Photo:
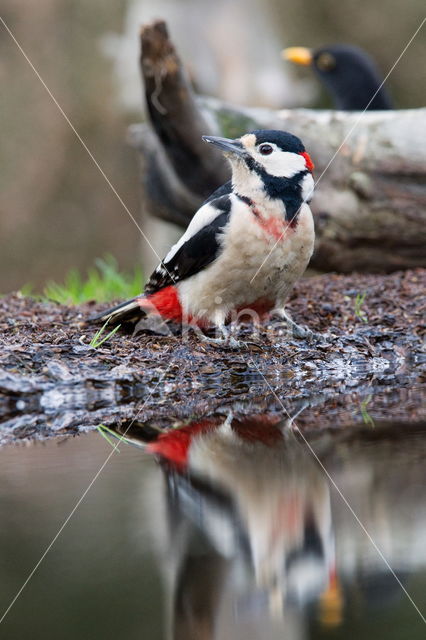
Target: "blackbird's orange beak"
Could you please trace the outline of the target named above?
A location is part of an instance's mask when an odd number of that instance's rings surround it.
[[[289,60],[297,64],[306,66],[311,64],[313,59],[312,52],[309,48],[303,47],[290,47],[282,50],[281,55],[285,60]]]

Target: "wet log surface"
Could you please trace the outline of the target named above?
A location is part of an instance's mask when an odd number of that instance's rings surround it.
[[[96,350],[87,346],[96,329],[83,321],[102,306],[93,304],[68,307],[13,295],[1,298],[0,403],[0,442],[78,432],[102,424],[110,425],[133,420],[162,428],[187,420],[225,412],[231,408],[241,412],[295,410],[305,399],[309,405],[300,420],[312,426],[321,414],[321,424],[332,427],[336,412],[362,416],[359,397],[367,398],[376,419],[418,420],[421,416],[424,358],[422,354],[424,331],[426,270],[413,270],[385,276],[363,275],[325,275],[304,279],[296,287],[288,308],[295,320],[308,326],[323,337],[311,343],[284,335],[282,326],[277,319],[263,325],[259,334],[252,339],[249,326],[241,327],[240,336],[248,346],[240,351],[225,351],[204,343],[190,333],[184,340],[181,336],[140,335],[136,338],[118,333]],[[356,295],[365,293],[365,300],[356,315]],[[326,400],[329,406],[325,413],[322,406]]]

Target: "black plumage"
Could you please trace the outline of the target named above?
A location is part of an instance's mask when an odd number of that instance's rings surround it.
[[[231,204],[229,195],[224,195],[208,201],[209,205],[219,211],[216,217],[187,239],[172,256],[169,260],[162,261],[152,274],[145,287],[144,294],[152,294],[167,286],[175,284],[199,272],[215,260],[221,249],[220,236],[229,220]]]
[[[354,111],[367,109],[375,110],[392,109],[392,104],[386,88],[381,85],[383,79],[376,65],[370,56],[358,47],[347,45],[333,45],[316,50],[313,56],[313,67],[332,97],[337,109]]]
[[[331,96],[337,109],[349,111],[378,110],[393,109],[392,101],[383,83],[383,77],[373,59],[359,47],[346,44],[334,44],[312,51],[302,47],[292,47],[283,51],[283,56],[287,59],[299,64],[311,66]]]

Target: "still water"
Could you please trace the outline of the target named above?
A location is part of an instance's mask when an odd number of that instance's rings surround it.
[[[378,638],[415,640],[425,637],[425,624],[404,589],[424,615],[426,602],[426,437],[426,425],[381,423],[360,428],[347,425],[328,433],[309,431],[309,448],[299,432],[277,415],[259,414],[237,419],[223,418],[197,422],[154,440],[136,429],[129,430],[130,442],[118,441],[119,452],[112,453],[111,445],[97,433],[61,440],[0,448],[0,617],[4,612],[108,456],[107,463],[0,626],[0,638],[9,640],[53,638],[74,639],[279,640],[300,640]],[[335,487],[333,481],[358,517],[359,523]]]

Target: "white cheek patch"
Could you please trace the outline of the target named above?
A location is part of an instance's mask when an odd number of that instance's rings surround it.
[[[268,174],[277,177],[283,177],[290,178],[302,171],[306,170],[305,158],[301,155],[296,153],[274,150],[268,157],[256,152],[254,155],[259,164],[263,165]]]

